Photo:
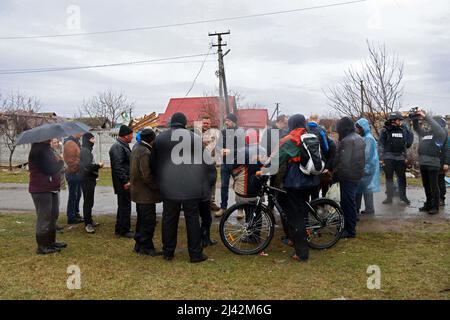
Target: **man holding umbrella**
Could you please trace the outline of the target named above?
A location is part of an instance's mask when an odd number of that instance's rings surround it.
[[[32,197],[36,209],[37,217],[36,228],[37,254],[48,254],[60,251],[68,245],[64,243],[56,242],[56,224],[59,214],[59,198],[61,171],[64,165],[64,161],[58,158],[52,150],[50,143],[51,139],[64,137],[88,131],[87,127],[81,124],[75,123],[57,123],[55,124],[46,124],[24,132],[18,136],[16,145],[32,143],[32,145],[29,155],[29,170],[30,174],[29,187],[29,191]]]

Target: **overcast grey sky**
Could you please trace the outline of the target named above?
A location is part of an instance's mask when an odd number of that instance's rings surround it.
[[[231,35],[226,38],[230,52],[225,58],[228,87],[244,95],[243,104],[255,104],[272,110],[275,102],[280,102],[284,113],[327,113],[328,109],[323,90],[342,78],[344,71],[351,66],[357,67],[360,61],[367,57],[366,40],[383,43],[405,61],[405,91],[403,106],[419,105],[437,112],[449,114],[450,88],[450,2],[446,0],[370,0],[359,4],[248,19],[133,32],[75,37],[10,40],[0,40],[0,69],[9,69],[93,65],[206,53],[211,39],[207,32],[231,30]],[[344,0],[295,0],[285,1],[253,0],[174,0],[170,1],[156,0],[99,0],[95,1],[81,0],[22,1],[2,0],[0,4],[1,37],[19,35],[58,34],[95,31],[176,23],[277,11],[342,2]],[[46,111],[54,111],[61,115],[72,117],[85,98],[107,89],[121,91],[136,102],[136,113],[163,112],[171,97],[181,97],[185,95],[200,67],[202,58],[191,58],[187,64],[157,64],[71,71],[14,75],[0,75],[0,92],[4,95],[18,90],[40,98]],[[202,96],[205,91],[213,92],[219,83],[214,72],[218,68],[213,55],[208,60],[189,96]],[[80,30],[73,29],[75,15],[69,9],[74,5],[80,9]]]

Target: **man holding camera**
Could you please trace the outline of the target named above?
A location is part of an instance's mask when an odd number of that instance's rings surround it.
[[[440,198],[439,187],[439,175],[442,166],[441,157],[442,148],[446,141],[447,137],[447,132],[434,118],[426,114],[426,112],[422,110],[417,110],[412,118],[413,120],[413,127],[419,136],[420,140],[419,145],[419,162],[423,185],[426,196],[426,201],[424,205],[420,210],[422,212],[427,212],[430,214],[435,214],[439,213]],[[423,128],[423,123],[426,123],[428,128]],[[421,120],[422,124],[418,122]]]
[[[395,172],[398,180],[399,194],[401,201],[409,206],[410,202],[406,195],[406,176],[407,158],[406,151],[413,145],[414,135],[403,123],[404,118],[400,112],[394,112],[389,115],[384,128],[381,130],[380,135],[381,162],[386,176],[386,191],[387,197],[383,202],[383,204],[389,204],[393,203],[394,189],[393,177]]]

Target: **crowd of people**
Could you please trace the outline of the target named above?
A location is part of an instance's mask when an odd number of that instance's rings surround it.
[[[381,192],[380,173],[382,168],[386,177],[386,198],[382,204],[392,204],[396,188],[400,199],[406,206],[410,204],[406,191],[407,151],[414,143],[414,134],[407,126],[401,113],[392,112],[377,139],[373,136],[369,120],[363,118],[356,120],[346,117],[338,121],[336,127],[338,137],[335,141],[319,123],[319,116],[306,117],[300,114],[278,117],[273,127],[269,127],[260,138],[256,130],[239,128],[235,114],[227,114],[222,131],[211,127],[211,117],[201,117],[201,127],[188,130],[186,115],[176,112],[170,119],[169,128],[158,135],[151,128],[140,130],[132,150],[133,130],[125,125],[120,127],[119,136],[109,151],[114,192],[117,197],[117,211],[115,233],[118,237],[135,238],[134,252],[141,255],[160,256],[171,261],[175,254],[180,213],[184,213],[190,262],[194,263],[208,260],[202,249],[217,243],[210,235],[212,216],[221,217],[228,208],[230,182],[235,193],[236,202],[254,200],[261,185],[260,174],[270,174],[270,184],[286,191],[278,194],[278,200],[286,214],[288,221],[283,221],[284,241],[295,248],[292,258],[297,261],[307,261],[309,256],[305,220],[308,214],[306,202],[326,195],[332,183],[340,183],[340,203],[345,219],[343,238],[355,238],[358,214],[375,214],[374,193]],[[67,219],[68,224],[84,223],[86,233],[94,234],[98,225],[93,219],[92,214],[97,177],[104,165],[95,161],[92,151],[95,143],[95,138],[90,132],[65,138],[63,152],[56,140],[33,144],[29,156],[30,183],[29,188],[37,213],[36,236],[38,254],[56,253],[68,245],[56,241],[57,221],[59,213],[59,192],[66,179],[68,188]],[[426,200],[420,211],[436,214],[445,203],[445,177],[450,161],[450,148],[445,119],[431,116],[418,109],[411,117],[414,130],[419,138],[418,152],[420,169]],[[156,225],[156,204],[162,202],[163,207],[161,226],[162,234],[162,251],[156,248],[153,241]],[[313,172],[303,160],[318,150],[322,164],[319,172]],[[220,165],[220,207],[215,204],[217,169]],[[137,219],[134,233],[131,224],[132,201],[136,204]],[[237,219],[245,219],[245,212],[239,212]],[[83,196],[82,217],[78,205]]]

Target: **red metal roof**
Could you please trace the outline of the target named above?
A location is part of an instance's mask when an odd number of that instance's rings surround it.
[[[188,126],[192,126],[194,121],[199,121],[203,115],[209,115],[211,118],[213,126],[218,126],[220,122],[220,118],[219,97],[190,97],[186,98],[171,98],[167,107],[165,113],[159,114],[159,126],[167,126],[171,116],[177,112],[181,112],[185,114],[188,120]],[[230,110],[236,110],[235,96],[230,96],[229,100]]]
[[[268,113],[267,109],[240,109],[237,111],[238,125],[239,127],[248,128],[262,129],[266,127],[268,123]]]
[[[173,114],[177,112],[181,112],[185,114],[188,120],[188,126],[193,126],[193,122],[201,120],[201,116],[209,115],[212,121],[212,126],[218,127],[220,123],[219,97],[190,97],[188,98],[171,98],[165,112],[158,115],[159,119],[157,124],[164,127],[168,126],[168,122]],[[230,109],[234,111],[238,119],[238,126],[245,128],[253,128],[257,129],[266,127],[268,122],[268,113],[267,109],[237,109],[234,95],[229,97],[229,98]]]

